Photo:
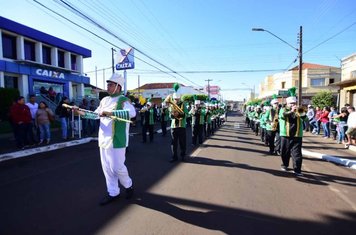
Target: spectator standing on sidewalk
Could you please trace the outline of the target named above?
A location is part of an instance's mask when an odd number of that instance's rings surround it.
[[[307,133],[309,130],[312,134],[313,131],[316,127],[316,123],[314,119],[315,115],[315,112],[313,106],[309,104],[308,106],[307,117],[308,120],[304,123],[306,123],[306,129]]]
[[[89,125],[89,120],[87,119],[83,119],[81,120],[82,126],[82,133],[85,138],[89,133],[88,127]],[[79,108],[87,110],[89,110],[89,104],[86,98],[83,98],[82,102],[79,106]]]
[[[290,156],[293,160],[293,165],[294,173],[298,176],[302,176],[301,170],[302,164],[302,154],[301,150],[302,146],[303,128],[302,122],[307,118],[305,113],[298,110],[296,104],[297,98],[296,100],[295,92],[296,88],[294,87],[287,90],[290,96],[286,99],[287,103],[286,107],[281,109],[279,113],[280,132],[281,140],[281,153],[282,163],[281,168],[283,171],[287,171],[289,164]]]
[[[11,119],[14,125],[14,129],[16,142],[18,148],[23,149],[24,149],[26,145],[33,144],[35,143],[29,143],[28,137],[29,127],[30,129],[32,119],[31,114],[29,107],[25,104],[25,100],[23,96],[20,96],[17,100],[16,104],[14,104],[11,108],[10,113]]]
[[[319,109],[321,108],[317,106],[315,109],[315,116],[313,121],[311,122],[314,124],[311,124],[315,127],[313,131],[313,134],[318,135],[320,134],[320,117],[322,113],[323,112]]]
[[[32,95],[29,96],[29,102],[25,104],[29,107],[31,115],[31,122],[29,125],[28,137],[31,142],[36,143],[38,142],[38,125],[36,122],[36,114],[39,107],[38,103],[36,103],[36,96],[32,94]]]
[[[60,119],[61,124],[62,138],[64,140],[66,140],[68,137],[69,119],[71,112],[69,109],[63,107],[62,105],[65,104],[69,104],[69,100],[67,97],[63,97],[61,101],[58,105],[55,111],[56,115],[58,115]]]
[[[339,120],[335,123],[337,123],[337,128],[338,136],[337,143],[339,144],[344,143],[342,144],[346,144],[345,141],[345,133],[347,129],[347,125],[348,115],[349,114],[346,107],[343,107],[341,110],[340,114],[337,115],[333,117],[333,121]]]
[[[333,117],[338,115],[338,112],[334,106],[330,107],[330,112],[328,116],[329,120],[330,129],[330,133],[333,138],[333,140],[336,140],[337,132],[336,127],[337,129],[337,127],[336,123],[337,124],[334,120]]]
[[[355,107],[350,107],[352,106],[348,107],[349,116],[348,117],[347,124],[348,128],[346,132],[347,138],[348,138],[348,142],[345,144],[345,148],[348,148],[352,143],[355,144],[355,140],[352,140],[356,138],[356,116]]]
[[[44,101],[41,101],[39,105],[40,108],[38,110],[36,114],[36,121],[38,125],[40,132],[40,140],[38,144],[40,145],[41,144],[46,140],[46,144],[49,144],[50,142],[51,137],[50,128],[50,121],[53,120],[54,120],[54,114],[52,111]]]
[[[322,112],[320,116],[320,120],[322,124],[324,135],[323,137],[326,138],[330,138],[330,133],[329,116],[330,111],[329,107],[324,107]]]

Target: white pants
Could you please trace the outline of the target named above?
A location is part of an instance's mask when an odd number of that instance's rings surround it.
[[[110,196],[116,196],[120,194],[120,190],[118,182],[124,187],[128,188],[132,186],[132,181],[129,176],[128,171],[125,165],[125,154],[126,148],[107,148],[109,149],[100,148],[101,162],[103,170],[106,180],[107,189]]]

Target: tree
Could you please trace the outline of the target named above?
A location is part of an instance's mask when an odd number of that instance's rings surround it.
[[[315,107],[319,107],[322,108],[328,106],[328,107],[336,105],[335,104],[334,97],[332,93],[333,92],[327,91],[320,91],[322,92],[318,92],[315,96],[312,97],[312,103]]]

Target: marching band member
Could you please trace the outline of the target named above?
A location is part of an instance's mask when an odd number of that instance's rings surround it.
[[[83,115],[83,118],[98,119],[100,114],[100,124],[98,136],[98,141],[100,149],[101,162],[103,171],[105,176],[108,195],[105,196],[100,203],[100,205],[105,205],[119,198],[120,192],[119,182],[126,190],[126,198],[128,199],[132,197],[134,190],[132,180],[125,165],[125,152],[128,145],[130,122],[117,121],[107,117],[110,116],[121,118],[121,120],[129,120],[136,115],[135,109],[128,98],[120,94],[124,85],[124,79],[121,75],[114,73],[108,81],[107,79],[107,89],[109,96],[103,98],[100,103],[98,108],[94,112],[78,110],[78,107],[74,107],[80,115]]]
[[[166,104],[165,103],[164,101],[162,104],[161,112],[160,115],[161,115],[160,119],[161,123],[162,135],[165,136],[167,132],[167,123],[169,120],[169,111]]]
[[[202,144],[203,140],[203,131],[205,120],[205,113],[204,109],[202,109],[200,102],[200,100],[195,99],[194,103],[195,105],[189,113],[192,117],[192,129],[193,127],[192,136],[192,144],[195,146],[197,146],[197,139],[199,142],[199,144]]]
[[[275,96],[273,96],[273,98],[270,103],[272,107],[272,108],[267,111],[265,115],[266,123],[266,134],[267,141],[269,148],[269,154],[273,155],[274,153],[275,155],[275,141],[276,133],[278,129],[278,118],[279,114],[278,103],[279,103],[277,97]]]
[[[296,105],[295,87],[288,90],[290,96],[286,99],[287,103],[286,107],[281,109],[279,116],[280,120],[281,151],[282,164],[281,167],[282,171],[287,171],[289,164],[290,156],[293,160],[293,166],[294,172],[296,176],[302,176],[301,168],[302,166],[302,154],[301,150],[302,146],[303,128],[303,122],[306,118],[306,115],[302,109],[299,110]]]
[[[150,142],[152,142],[154,137],[154,127],[155,119],[157,115],[156,113],[156,109],[153,107],[151,102],[147,102],[146,106],[143,107],[140,111],[142,114],[143,112],[143,117],[142,136],[142,142],[145,143],[146,143],[147,135],[147,129],[149,132],[149,136]]]
[[[178,83],[175,83],[173,87],[175,91],[173,95],[173,99],[174,105],[171,105],[169,109],[170,113],[170,116],[172,120],[171,123],[171,132],[172,140],[171,144],[172,152],[173,155],[170,161],[170,162],[174,162],[178,160],[178,144],[179,142],[181,160],[185,162],[186,148],[186,118],[188,114],[186,106],[184,102],[180,100],[180,94],[178,93],[179,85]],[[176,110],[178,109],[175,107],[177,107],[181,110]]]

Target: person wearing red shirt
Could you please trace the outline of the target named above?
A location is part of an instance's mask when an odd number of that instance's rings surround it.
[[[28,137],[27,139],[30,129],[29,130],[32,119],[31,114],[29,107],[25,104],[25,100],[23,96],[20,96],[17,100],[15,104],[11,107],[10,112],[11,119],[13,123],[14,127],[15,136],[17,147],[22,149],[27,145],[29,144]]]
[[[322,124],[324,135],[323,137],[326,138],[330,138],[330,133],[329,118],[328,116],[330,111],[329,107],[324,107],[322,112],[320,118],[319,118]]]

